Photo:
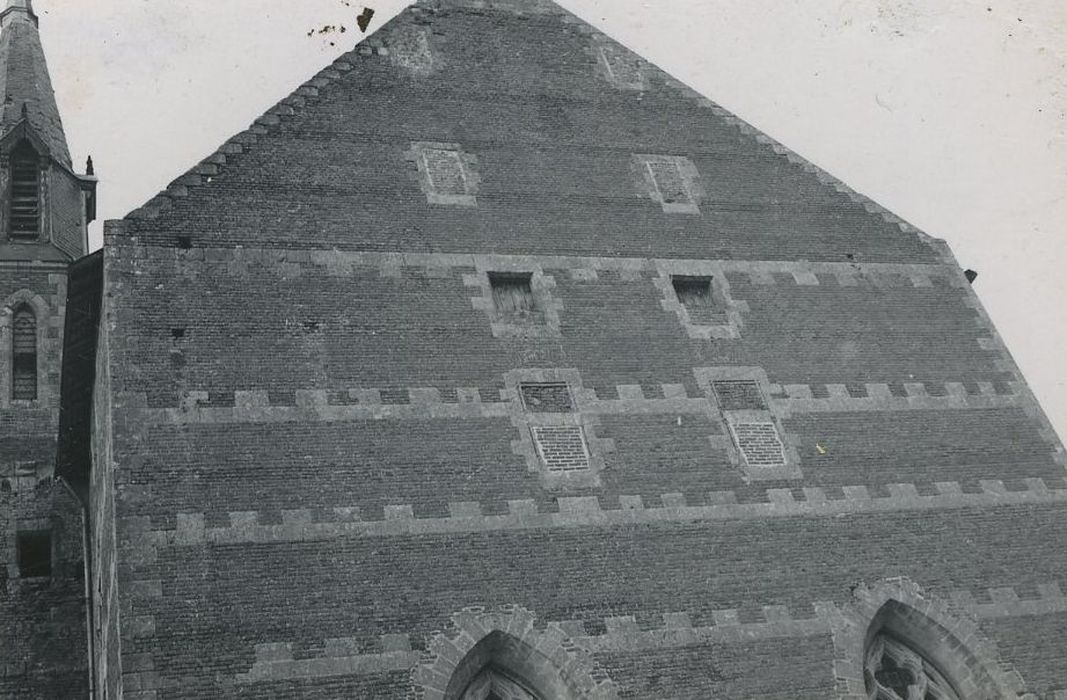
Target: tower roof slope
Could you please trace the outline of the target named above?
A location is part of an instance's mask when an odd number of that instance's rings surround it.
[[[53,158],[70,167],[71,160],[37,25],[37,17],[29,0],[9,0],[6,8],[0,15],[0,96],[0,135],[5,135],[22,120],[27,120],[48,147]]]
[[[870,260],[936,262],[938,257],[924,236],[553,4],[545,2],[474,3],[452,0],[414,5],[280,103],[143,208],[131,214],[130,230],[148,232],[162,245],[173,230],[189,231],[205,245],[467,252],[645,255],[654,247],[669,257],[845,260],[861,246]],[[476,206],[450,207],[426,201],[415,149],[424,144],[446,144],[465,155]],[[647,156],[674,158],[692,169],[687,185],[695,205],[691,213],[665,215],[644,171]],[[238,216],[248,225],[221,235],[216,222]],[[425,233],[447,221],[447,235]]]

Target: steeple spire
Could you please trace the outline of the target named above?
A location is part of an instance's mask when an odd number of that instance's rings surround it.
[[[6,7],[0,14],[0,114],[0,139],[6,137],[16,126],[25,121],[35,135],[47,149],[49,156],[69,168],[71,161],[38,30],[38,18],[33,9],[31,0],[6,0]]]
[[[5,28],[10,21],[14,21],[18,18],[26,18],[33,22],[34,26],[38,24],[38,18],[33,9],[32,4],[32,0],[7,0],[7,6],[0,15],[0,22]]]

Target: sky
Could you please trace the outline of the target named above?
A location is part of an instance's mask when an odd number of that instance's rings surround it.
[[[1052,0],[560,0],[560,4],[795,151],[931,235],[948,241],[961,265],[978,271],[976,291],[1062,438],[1067,436],[1067,125],[1067,2]],[[100,179],[99,219],[120,218],[147,200],[360,39],[355,19],[365,4],[376,11],[369,33],[408,4],[397,0],[34,0],[72,155],[79,167],[91,153]],[[346,31],[314,32],[325,26],[345,27]],[[90,237],[99,246],[99,221]]]

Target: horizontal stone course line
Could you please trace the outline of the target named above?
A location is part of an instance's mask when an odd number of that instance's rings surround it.
[[[844,499],[828,499],[822,488],[804,487],[805,500],[796,500],[791,489],[768,489],[768,503],[738,503],[733,491],[708,493],[708,505],[688,506],[682,493],[664,494],[662,507],[645,507],[640,496],[619,496],[621,508],[604,510],[596,497],[559,497],[559,512],[540,512],[532,499],[508,500],[508,514],[482,515],[477,503],[466,502],[451,504],[449,517],[416,518],[410,505],[385,505],[383,520],[362,520],[358,508],[334,508],[338,522],[314,522],[310,508],[282,512],[282,524],[260,524],[257,511],[230,513],[231,526],[206,528],[203,513],[177,513],[175,529],[147,532],[148,546],[190,546],[321,541],[345,537],[377,537],[577,527],[609,527],[630,524],[833,516],[851,514],[1067,503],[1067,489],[1050,490],[1042,479],[1026,479],[1027,490],[1009,492],[1001,480],[980,480],[983,493],[965,494],[958,482],[937,482],[937,495],[920,495],[914,484],[888,484],[889,497],[872,496],[866,486],[843,487]]]
[[[296,270],[320,273],[325,276],[350,277],[355,275],[380,276],[386,270],[389,276],[403,275],[408,268],[435,275],[451,268],[482,271],[540,269],[611,271],[622,273],[714,274],[733,273],[752,275],[756,284],[820,285],[819,275],[832,276],[843,286],[855,286],[860,278],[879,287],[931,288],[931,278],[939,278],[954,288],[966,284],[958,268],[952,265],[934,263],[820,262],[783,260],[724,260],[708,259],[449,253],[369,252],[281,248],[196,246],[189,249],[139,244],[131,247],[118,238],[114,245],[124,248],[123,257],[131,265],[144,258],[158,264],[170,258],[176,267],[195,262],[236,264],[240,267],[252,264],[286,275]],[[625,274],[620,279],[641,280],[641,275]]]
[[[713,625],[694,626],[688,612],[662,613],[662,626],[642,630],[633,615],[604,618],[604,634],[588,635],[583,620],[548,621],[546,631],[557,638],[569,640],[576,647],[590,654],[619,652],[624,653],[682,648],[695,645],[751,643],[755,641],[786,638],[802,638],[832,634],[836,625],[841,624],[842,614],[836,602],[816,602],[812,604],[813,616],[794,619],[788,607],[777,605],[763,606],[763,621],[741,623],[739,611],[734,609],[715,610],[712,614]],[[323,656],[294,660],[292,643],[261,643],[255,645],[255,661],[248,673],[238,674],[235,680],[240,684],[347,675],[362,675],[415,668],[423,659],[423,652],[413,651],[408,634],[393,633],[381,636],[379,651],[360,653],[355,639],[326,639]],[[1039,599],[1020,599],[1013,588],[993,588],[988,591],[993,603],[975,603],[971,591],[953,591],[948,597],[979,620],[1067,613],[1067,598],[1056,583],[1038,586]]]
[[[498,401],[484,401],[477,388],[456,387],[456,401],[445,401],[438,388],[409,387],[392,391],[393,403],[383,403],[381,389],[351,389],[334,392],[323,390],[299,390],[295,392],[294,405],[271,405],[267,391],[244,391],[224,392],[188,391],[176,398],[176,406],[148,408],[146,394],[139,392],[124,393],[122,405],[126,410],[135,410],[140,419],[162,424],[226,423],[270,423],[473,418],[499,418],[508,416],[509,399],[501,395]],[[867,397],[848,396],[843,384],[826,384],[830,397],[813,399],[810,385],[773,385],[769,401],[775,412],[784,417],[797,413],[975,409],[1027,407],[1031,404],[1018,394],[996,394],[991,382],[978,382],[978,394],[969,394],[961,383],[946,382],[944,396],[929,395],[926,385],[905,383],[906,396],[892,396],[889,384],[866,383]],[[617,387],[620,399],[598,399],[588,396],[582,397],[579,408],[583,413],[609,415],[658,414],[712,414],[710,403],[704,396],[688,397],[681,385],[661,384],[665,398],[646,398],[637,385],[621,385]],[[234,405],[210,406],[209,401],[219,402],[222,396]],[[337,396],[346,397],[339,403]]]

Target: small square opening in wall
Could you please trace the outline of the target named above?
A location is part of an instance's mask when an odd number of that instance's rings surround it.
[[[573,402],[570,390],[566,383],[524,383],[519,386],[524,407],[530,412],[547,413],[568,413],[574,410]]]
[[[758,381],[753,380],[719,380],[711,383],[719,406],[722,411],[765,410],[767,409]]]
[[[51,533],[47,531],[24,531],[17,534],[16,545],[19,576],[23,578],[36,578],[52,576],[52,542]]]
[[[536,307],[532,289],[532,273],[488,273],[492,294],[494,307],[496,311],[502,314],[522,316],[531,314],[536,311]]]
[[[680,164],[673,160],[657,160],[645,162],[661,201],[665,205],[679,204],[684,205],[690,205],[694,204],[692,196],[682,174]]]
[[[564,425],[560,426],[537,426],[530,428],[540,458],[549,472],[561,472],[589,469],[589,454],[585,439],[584,432],[580,426]]]
[[[724,316],[724,311],[716,300],[711,277],[691,276],[672,276],[672,283],[677,299],[687,310],[691,323],[698,324],[709,324],[722,323]]]

